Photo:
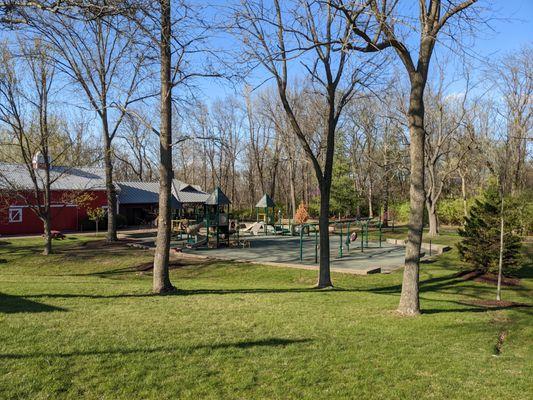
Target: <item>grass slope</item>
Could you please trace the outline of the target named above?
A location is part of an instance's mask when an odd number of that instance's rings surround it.
[[[407,319],[396,316],[402,274],[360,276],[333,274],[336,290],[318,291],[308,289],[315,283],[316,273],[311,271],[222,263],[192,266],[172,271],[172,280],[180,289],[179,295],[150,296],[151,276],[130,269],[151,259],[149,251],[111,248],[90,243],[91,237],[72,237],[56,246],[56,255],[41,257],[39,239],[14,240],[0,246],[0,288],[0,399],[177,399],[260,399],[372,398],[393,399],[529,399],[532,392],[532,308],[486,309],[468,302],[495,297],[495,287],[456,278],[456,251],[449,252],[431,264],[421,266],[423,316]],[[528,278],[519,289],[504,288],[503,299],[530,303],[533,284]],[[500,357],[493,356],[500,332],[507,332]]]

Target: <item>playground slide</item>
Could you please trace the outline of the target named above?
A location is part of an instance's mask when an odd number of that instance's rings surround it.
[[[250,232],[252,229],[258,222],[255,222],[253,223],[247,227],[239,230],[242,232]]]
[[[208,244],[208,238],[206,237],[202,238],[204,239],[199,240],[195,243],[190,243],[186,244],[186,248],[191,249],[196,249],[196,248],[204,246]]]
[[[260,222],[256,222],[252,228],[251,231],[254,236],[256,236],[260,233],[258,232],[264,231],[264,224],[261,220]]]

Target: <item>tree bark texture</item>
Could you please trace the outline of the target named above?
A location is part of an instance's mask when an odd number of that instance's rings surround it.
[[[173,177],[172,162],[172,144],[171,124],[172,108],[171,91],[172,87],[171,76],[171,56],[170,43],[171,33],[170,0],[161,0],[161,39],[160,43],[161,59],[161,108],[160,115],[161,119],[160,134],[160,152],[159,175],[160,175],[158,229],[157,234],[153,273],[153,293],[163,293],[175,290],[170,281],[169,274],[169,257],[171,233],[171,185]]]
[[[423,222],[425,198],[424,175],[424,154],[425,140],[424,117],[424,105],[423,98],[425,81],[420,73],[413,73],[411,80],[411,88],[408,118],[410,137],[410,156],[411,160],[410,177],[410,214],[406,247],[405,262],[401,295],[398,311],[403,315],[412,316],[420,313],[419,296],[419,262],[423,231]]]

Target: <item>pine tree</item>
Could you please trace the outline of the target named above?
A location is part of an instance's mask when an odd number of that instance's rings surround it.
[[[496,184],[491,184],[487,189],[481,199],[477,199],[470,211],[469,216],[465,218],[465,225],[458,231],[463,240],[457,245],[462,260],[472,265],[477,270],[483,273],[490,272],[497,272],[500,246],[500,205],[501,199]],[[513,219],[504,213],[505,224],[504,231],[503,272],[508,274],[518,264],[521,242],[521,238],[513,233],[514,227],[508,222]]]

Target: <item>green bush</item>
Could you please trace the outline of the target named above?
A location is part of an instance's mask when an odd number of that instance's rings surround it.
[[[464,220],[464,213],[463,202],[462,198],[452,198],[448,199],[442,199],[438,204],[437,208],[437,212],[440,223],[447,225],[461,225]],[[468,198],[467,201],[467,213],[474,203],[476,198]]]
[[[404,202],[395,204],[389,206],[389,220],[394,220],[395,224],[407,223],[409,219],[410,209],[410,205],[408,200]]]

